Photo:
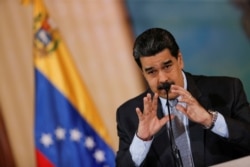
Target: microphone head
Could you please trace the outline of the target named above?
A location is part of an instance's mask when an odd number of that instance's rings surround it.
[[[167,93],[169,91],[172,84],[174,84],[174,82],[166,82],[161,84],[157,87],[159,91],[160,90],[165,90]]]

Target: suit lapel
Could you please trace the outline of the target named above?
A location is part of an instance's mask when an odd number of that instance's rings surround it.
[[[163,118],[164,116],[164,115],[161,102],[160,103],[160,99],[158,99],[158,104],[157,115],[159,119]],[[155,136],[157,136],[163,133],[166,133],[167,131],[166,126],[163,126],[160,130]]]

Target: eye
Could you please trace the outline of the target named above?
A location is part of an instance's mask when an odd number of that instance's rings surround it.
[[[165,69],[169,69],[172,65],[173,64],[166,64],[162,67]]]
[[[149,70],[148,69],[147,74],[152,74],[156,73],[156,70],[155,70],[151,69],[153,70]]]
[[[165,70],[169,70],[173,65],[173,61],[171,60],[164,62],[162,66],[162,69]]]

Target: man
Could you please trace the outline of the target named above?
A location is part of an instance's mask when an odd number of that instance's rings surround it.
[[[135,42],[133,52],[134,58],[141,70],[143,75],[149,86],[148,90],[134,98],[129,100],[120,106],[117,111],[117,127],[119,139],[119,149],[117,153],[116,162],[117,166],[122,167],[138,166],[151,167],[194,166],[208,166],[245,156],[250,154],[250,108],[240,80],[235,78],[225,77],[210,77],[193,75],[183,71],[184,66],[183,57],[175,40],[171,33],[166,30],[158,28],[153,28],[144,32],[138,36]],[[184,132],[178,132],[176,121],[179,121],[180,127],[184,127]],[[174,150],[175,144],[180,152]],[[170,88],[164,88],[164,85],[170,85]],[[181,141],[185,140],[184,146]]]

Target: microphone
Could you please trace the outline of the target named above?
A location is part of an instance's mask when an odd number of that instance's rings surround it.
[[[172,84],[174,84],[174,82],[166,82],[164,83],[163,83],[157,87],[159,91],[160,90],[165,90],[167,94],[168,92],[169,91]]]
[[[171,147],[172,153],[175,163],[175,167],[183,167],[183,164],[178,147],[175,142],[174,136],[173,134],[172,121],[170,117],[170,110],[169,99],[168,95],[171,85],[175,83],[173,82],[166,82],[162,84],[157,87],[159,91],[160,90],[165,90],[166,92],[167,99],[165,100],[167,100],[166,105],[168,110],[169,122],[169,132],[168,130],[169,135],[169,139]]]

